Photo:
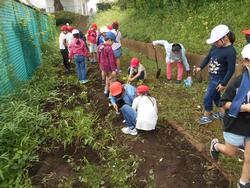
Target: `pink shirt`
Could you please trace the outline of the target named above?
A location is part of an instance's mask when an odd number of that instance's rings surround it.
[[[86,47],[85,42],[83,40],[74,38],[70,44],[69,47],[69,58],[73,58],[75,54],[76,55],[81,55],[86,57],[88,52],[87,48]],[[80,42],[80,44],[77,44],[78,39]]]
[[[117,67],[116,63],[116,59],[115,57],[111,46],[106,44],[102,44],[98,46],[98,51],[97,49],[98,55],[98,60],[100,68],[102,71],[107,72],[116,71]]]

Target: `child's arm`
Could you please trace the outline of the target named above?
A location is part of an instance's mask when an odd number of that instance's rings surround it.
[[[182,61],[184,66],[186,70],[186,71],[190,71],[190,67],[186,57],[185,50],[185,49],[182,45]]]
[[[236,58],[236,54],[235,49],[233,52],[227,55],[227,57],[228,67],[227,72],[225,76],[221,82],[219,83],[223,86],[226,86],[228,82],[234,73],[235,71]]]
[[[224,108],[225,109],[229,109],[231,106],[231,104],[236,94],[237,85],[240,83],[238,83],[240,79],[239,77],[238,77],[233,80],[232,81],[228,86],[221,98],[220,102],[220,106]]]
[[[169,42],[165,40],[156,40],[152,42],[154,46],[156,45],[160,45],[164,46],[166,53],[168,50],[169,46]]]
[[[141,72],[142,71],[138,71],[138,72],[133,78],[131,75],[130,81],[133,81],[140,76]]]
[[[209,62],[211,58],[211,52],[214,47],[214,45],[210,50],[208,54],[203,61],[199,66],[193,69],[193,73],[197,73],[203,69]]]

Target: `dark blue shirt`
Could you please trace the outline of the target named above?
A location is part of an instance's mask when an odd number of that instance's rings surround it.
[[[208,69],[210,77],[220,79],[220,84],[224,86],[226,86],[228,82],[234,73],[235,72],[236,56],[236,51],[232,44],[231,46],[221,47],[212,46],[208,54],[200,66],[201,70],[202,69],[208,64]]]

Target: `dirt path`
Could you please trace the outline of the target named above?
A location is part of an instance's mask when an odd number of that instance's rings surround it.
[[[121,146],[128,146],[129,151],[137,155],[141,160],[135,176],[132,180],[132,187],[147,187],[182,188],[201,188],[210,187],[227,188],[229,183],[216,169],[212,168],[212,164],[206,161],[177,131],[170,126],[166,125],[158,126],[156,130],[151,132],[139,132],[138,136],[131,136],[123,135],[120,130],[123,126],[121,116],[114,119],[113,125],[115,130],[119,132],[117,138],[121,144]],[[82,150],[78,150],[77,153],[74,153],[76,146],[72,146],[69,150],[63,151],[63,148],[55,148],[55,150],[45,154],[41,155],[41,162],[31,173],[33,177],[33,185],[40,187],[58,187],[59,181],[65,177],[70,177],[74,176],[74,171],[62,158],[66,155],[70,155],[77,159],[78,159],[84,156],[94,163],[99,163],[98,155],[90,149]],[[99,114],[100,118],[104,118],[109,113],[108,102],[107,98],[103,94],[100,78],[97,65],[90,65],[88,70],[89,74],[89,79],[93,80],[87,85],[88,89],[88,98],[94,111]],[[71,185],[78,188],[87,186],[76,182]],[[44,184],[42,181],[46,181],[45,177],[53,177]],[[109,185],[105,186],[102,187],[110,187]]]

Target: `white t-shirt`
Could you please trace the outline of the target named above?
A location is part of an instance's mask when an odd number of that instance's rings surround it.
[[[71,43],[73,39],[74,38],[72,33],[70,32],[68,32],[66,36],[67,45],[69,46]]]
[[[158,117],[157,112],[158,114],[158,111],[157,107],[156,100],[154,97],[146,96],[137,96],[133,101],[132,108],[137,111],[137,115],[136,128],[138,129],[150,131],[148,130],[154,130],[156,126]]]
[[[131,76],[138,73],[139,72],[145,71],[144,72],[144,79],[148,78],[147,77],[146,70],[144,66],[140,63],[138,67],[139,68],[132,68],[130,65],[130,71],[129,75]]]
[[[66,34],[65,34],[62,32],[61,31],[59,38],[59,46],[60,50],[64,50],[65,49],[64,40],[66,40]]]
[[[122,36],[120,31],[119,30],[117,31],[113,29],[111,32],[113,32],[116,36],[116,42],[113,43],[112,48],[113,51],[116,50],[121,47],[121,40]]]

